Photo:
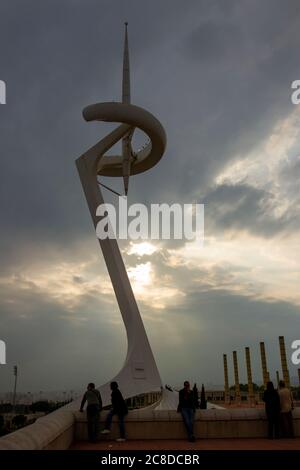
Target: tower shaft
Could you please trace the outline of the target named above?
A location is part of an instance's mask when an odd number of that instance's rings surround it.
[[[125,103],[129,104],[131,100],[130,91],[130,76],[129,55],[128,36],[128,32],[127,29],[128,23],[126,21],[125,26],[125,38],[124,43],[123,64],[123,70],[122,91],[122,102]]]

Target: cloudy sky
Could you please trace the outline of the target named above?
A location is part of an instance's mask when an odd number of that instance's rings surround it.
[[[296,0],[231,0],[227,2],[210,0],[142,0],[0,0],[0,79],[7,83],[7,104],[0,106],[1,193],[0,338],[7,343],[7,366],[0,366],[0,391],[12,390],[12,366],[18,363],[20,370],[19,389],[25,391],[64,389],[82,389],[90,379],[100,384],[109,379],[120,369],[126,353],[125,331],[91,221],[74,163],[75,159],[104,135],[110,126],[101,123],[89,124],[82,119],[82,110],[87,104],[120,99],[124,24],[128,20],[133,103],[145,107],[160,119],[167,133],[168,145],[163,160],[150,171],[130,179],[129,202],[205,203],[205,244],[169,242],[123,243],[122,250],[146,328],[164,383],[179,384],[186,378],[207,384],[223,382],[222,353],[229,354],[230,381],[233,382],[231,352],[238,350],[241,381],[245,382],[244,346],[251,346],[254,380],[261,381],[259,342],[265,340],[271,377],[280,366],[278,336],[285,335],[288,357],[292,356],[290,342],[300,338],[300,246],[299,241],[300,217],[300,107],[291,103],[291,82],[300,78],[300,3]],[[117,189],[121,187],[119,182],[108,179],[107,183]],[[289,360],[290,374],[296,376],[296,368]]]

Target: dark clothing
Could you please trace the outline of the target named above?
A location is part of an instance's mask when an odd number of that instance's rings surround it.
[[[265,409],[267,417],[268,423],[268,437],[271,438],[275,437],[275,438],[279,437],[279,427],[280,405],[280,401],[278,393],[275,389],[270,391],[266,390],[263,396],[263,400],[265,403]]]
[[[194,422],[195,404],[195,397],[193,391],[184,389],[179,391],[179,402],[177,410],[179,412],[181,412],[182,416],[187,432],[189,440],[194,440],[193,426]]]
[[[111,396],[112,407],[115,415],[116,414],[119,416],[124,416],[129,413],[128,412],[127,406],[125,401],[119,389],[117,389],[112,391]]]
[[[192,391],[190,390],[186,391],[185,389],[181,389],[179,392],[179,402],[178,406],[177,411],[180,412],[182,408],[189,408],[193,410],[195,410],[195,404],[194,395]]]
[[[186,428],[189,440],[193,439],[194,437],[193,427],[194,423],[194,410],[191,408],[184,408],[184,406],[181,410],[182,417]]]
[[[108,414],[106,419],[105,428],[110,429],[111,427],[113,415],[117,415],[119,419],[120,438],[125,439],[125,429],[124,418],[128,413],[128,409],[125,401],[119,389],[114,389],[111,394],[112,410]]]
[[[276,390],[270,391],[266,390],[264,393],[263,398],[264,403],[265,401],[265,408],[267,415],[270,414],[279,414],[280,410],[280,401],[278,393]]]
[[[268,437],[271,439],[280,437],[279,436],[279,428],[280,420],[279,415],[269,414],[267,414],[268,424]]]
[[[119,414],[118,416],[119,420],[119,424],[120,438],[125,439],[125,426],[124,419],[125,415]],[[111,410],[110,410],[107,416],[105,426],[106,429],[110,429],[111,427],[113,415],[116,414],[113,409]]]
[[[89,441],[94,442],[97,440],[99,432],[99,422],[100,414],[99,407],[96,405],[88,405],[87,408],[88,433],[88,435]]]
[[[80,410],[82,411],[86,401],[87,403],[87,410],[88,432],[88,437],[90,441],[94,442],[97,440],[99,431],[99,423],[100,413],[102,409],[102,401],[101,396],[99,391],[95,389],[87,390],[84,395],[81,404]]]

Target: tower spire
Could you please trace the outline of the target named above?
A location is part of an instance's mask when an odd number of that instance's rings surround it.
[[[122,92],[122,102],[125,104],[130,104],[130,75],[129,58],[128,35],[127,27],[129,22],[125,22],[125,38],[124,42],[123,65],[123,69]],[[132,150],[131,143],[133,128],[122,140],[123,171],[123,177],[125,194],[126,196],[128,192],[130,171]]]
[[[129,57],[128,36],[127,26],[128,28],[128,22],[125,22],[125,38],[124,43],[123,64],[123,71],[122,92],[122,99],[123,103],[130,103],[130,78]]]

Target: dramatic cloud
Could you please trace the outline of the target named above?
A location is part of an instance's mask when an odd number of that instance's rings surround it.
[[[279,366],[277,336],[285,334],[288,348],[299,332],[299,304],[300,255],[299,248],[300,107],[291,104],[291,82],[299,77],[300,6],[298,1],[267,0],[195,1],[172,0],[145,2],[134,0],[54,0],[50,2],[3,0],[0,7],[0,79],[7,82],[7,104],[0,106],[1,191],[0,338],[6,341],[8,365],[1,367],[0,392],[12,387],[11,369],[16,362],[20,367],[20,386],[21,390],[80,389],[91,379],[100,384],[111,377],[121,366],[126,350],[126,337],[120,314],[95,235],[74,163],[79,155],[103,136],[113,125],[85,123],[80,112],[90,102],[120,100],[124,20],[129,22],[132,101],[150,110],[161,120],[167,132],[168,144],[165,156],[155,168],[130,180],[129,203],[205,202],[205,243],[203,249],[194,243],[166,241],[121,244],[128,271],[164,382],[177,384],[187,377],[198,382],[222,384],[222,354],[237,349],[242,361],[245,345],[252,349],[255,379],[261,380],[257,343],[265,338],[272,377]],[[121,182],[107,179],[108,185],[121,190]],[[115,197],[105,192],[108,201],[115,201]]]

